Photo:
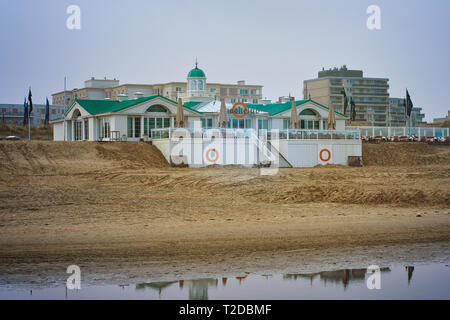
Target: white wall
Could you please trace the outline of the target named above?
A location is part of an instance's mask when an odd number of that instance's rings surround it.
[[[280,140],[280,151],[287,160],[295,167],[313,167],[320,163],[318,155],[320,147],[325,145],[331,148],[331,159],[328,163],[333,164],[348,165],[348,156],[362,156],[361,140],[358,139],[354,140]]]
[[[64,122],[53,123],[53,137],[54,141],[64,141]]]
[[[110,119],[111,131],[120,131],[120,133],[119,137],[122,138],[123,135],[127,135],[127,116],[123,115],[112,115],[114,116],[110,116]]]
[[[228,165],[235,164],[247,166],[251,166],[258,163],[258,157],[259,161],[264,160],[258,155],[257,140],[247,139],[223,139],[219,138],[215,140],[204,139],[196,140],[184,139],[182,147],[176,143],[168,139],[154,140],[153,143],[163,154],[168,161],[170,161],[170,154],[172,149],[177,156],[181,153],[187,160],[190,167],[201,167],[214,164]],[[357,140],[280,140],[278,149],[285,159],[294,167],[313,167],[320,163],[319,158],[319,150],[326,149],[331,152],[331,158],[326,164],[333,164],[348,165],[348,156],[362,156],[361,146],[361,142],[358,138]],[[213,149],[218,151],[217,161],[209,163],[206,153]],[[271,152],[276,152],[273,147]],[[210,154],[211,158],[215,153]]]
[[[283,119],[273,118],[271,120],[271,127],[269,128],[273,129],[276,129],[283,130]]]
[[[345,120],[336,120],[336,130],[345,130]]]

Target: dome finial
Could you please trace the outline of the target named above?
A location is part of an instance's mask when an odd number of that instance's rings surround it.
[[[196,56],[195,63],[195,67],[197,70],[198,66],[198,63],[197,58]]]

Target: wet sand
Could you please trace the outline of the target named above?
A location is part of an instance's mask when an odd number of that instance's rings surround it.
[[[426,153],[413,165],[371,165],[361,168],[334,166],[306,169],[282,169],[276,176],[260,176],[258,169],[216,167],[199,169],[169,168],[156,150],[146,144],[48,143],[2,143],[0,147],[0,282],[46,283],[66,279],[65,269],[71,264],[79,265],[87,281],[126,282],[237,274],[245,272],[262,273],[276,270],[280,272],[301,272],[406,262],[446,261],[450,255],[450,181],[449,148],[437,148],[433,157]]]

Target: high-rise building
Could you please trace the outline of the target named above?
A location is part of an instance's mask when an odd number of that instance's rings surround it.
[[[359,70],[350,70],[344,65],[343,67],[320,71],[317,78],[304,81],[303,94],[305,99],[311,99],[327,106],[332,103],[335,110],[344,113],[344,97],[342,92],[344,89],[348,99],[353,98],[356,106],[356,122],[364,123],[375,126],[388,126],[389,88],[389,78],[369,78],[363,76],[363,71]],[[349,115],[350,103],[346,112]]]

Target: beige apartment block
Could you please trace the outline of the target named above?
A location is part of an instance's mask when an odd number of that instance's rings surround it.
[[[110,99],[114,100],[127,99],[132,99],[137,97],[154,95],[158,94],[173,100],[182,98],[183,102],[190,101],[190,96],[198,98],[203,97],[205,101],[217,99],[224,99],[228,103],[243,102],[256,104],[261,102],[262,98],[262,85],[247,85],[243,79],[234,84],[207,83],[205,73],[201,70],[197,66],[189,72],[186,82],[173,82],[154,84],[119,84],[119,80],[99,79],[92,78],[86,81],[84,88],[64,91],[52,94],[52,103],[68,106],[72,104],[75,99],[92,99],[97,100]],[[192,82],[201,83],[202,87],[198,90],[188,89],[188,87]]]

